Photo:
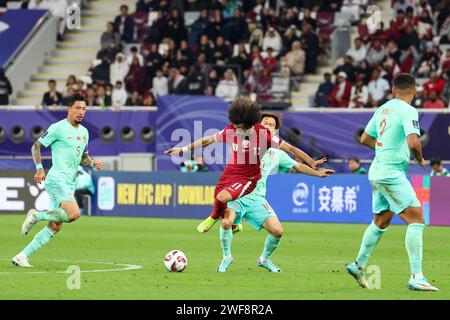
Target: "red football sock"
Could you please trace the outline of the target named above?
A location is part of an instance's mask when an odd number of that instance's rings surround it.
[[[215,199],[214,204],[214,210],[210,217],[214,219],[219,219],[217,218],[223,217],[225,211],[227,206],[227,204]]]

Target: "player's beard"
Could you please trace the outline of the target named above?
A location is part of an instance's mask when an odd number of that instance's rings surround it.
[[[81,124],[81,121],[79,121],[76,119],[75,118],[74,123],[77,125]]]

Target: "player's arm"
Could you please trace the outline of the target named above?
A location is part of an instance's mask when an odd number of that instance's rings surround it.
[[[423,158],[422,149],[421,143],[417,134],[411,134],[407,136],[407,140],[409,148],[415,159],[423,169],[424,168],[428,165],[427,164],[426,160]]]
[[[360,139],[360,143],[372,149],[375,149],[376,144],[377,140],[377,133],[376,126],[375,117],[373,116],[368,123]]]
[[[102,169],[102,163],[101,161],[92,159],[87,151],[85,151],[82,156],[80,164],[81,166],[90,167],[94,168],[99,170]]]
[[[411,108],[406,114],[402,121],[403,129],[407,139],[408,146],[415,159],[419,164],[423,168],[425,168],[427,164],[423,157],[422,152],[422,148],[420,140],[419,141],[420,131],[419,118],[417,110],[415,108]]]
[[[175,154],[179,154],[195,150],[199,148],[205,147],[215,142],[216,142],[215,136],[213,135],[211,136],[207,136],[203,137],[184,147],[174,147],[165,151],[164,154],[168,154],[170,155]]]
[[[311,157],[304,152],[298,148],[284,141],[283,141],[279,147],[280,149],[286,152],[295,156],[295,158],[300,160],[304,162],[310,166],[311,168],[316,169],[323,163],[327,161],[327,158],[325,157],[321,159],[317,160],[312,159]]]
[[[31,149],[32,156],[36,167],[36,173],[34,177],[34,182],[39,183],[45,180],[45,172],[43,168],[42,162],[41,149],[41,144],[39,140],[37,140],[33,145]]]
[[[372,149],[375,149],[375,147],[377,139],[374,137],[370,135],[365,131],[364,131],[360,139],[360,143]]]
[[[298,162],[294,165],[294,169],[296,173],[301,173],[312,176],[320,177],[322,178],[327,177],[335,173],[335,171],[334,170],[322,168],[323,169],[316,170],[304,164]]]

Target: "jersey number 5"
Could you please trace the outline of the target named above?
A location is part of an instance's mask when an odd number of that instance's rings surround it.
[[[76,155],[79,156],[80,156],[80,147],[79,145],[76,149]]]

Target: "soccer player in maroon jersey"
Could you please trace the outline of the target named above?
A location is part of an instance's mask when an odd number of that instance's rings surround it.
[[[269,130],[259,124],[261,117],[260,105],[247,98],[238,98],[231,105],[228,112],[230,123],[227,127],[214,135],[204,137],[184,147],[175,147],[165,151],[165,154],[177,155],[194,150],[201,147],[205,147],[215,142],[221,142],[231,146],[231,158],[219,180],[216,185],[215,191],[214,212],[197,227],[198,232],[207,232],[225,212],[228,202],[242,197],[251,193],[261,177],[260,162],[266,151],[270,148],[277,148],[293,155],[299,160],[316,169],[327,159],[325,158],[316,161],[299,149],[271,134]]]

